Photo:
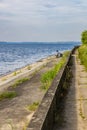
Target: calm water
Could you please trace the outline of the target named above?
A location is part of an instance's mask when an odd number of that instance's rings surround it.
[[[60,50],[58,51],[62,52],[66,50],[71,50],[74,46],[80,44],[76,42],[72,43],[73,42],[69,43],[65,42],[67,43],[0,43],[0,75],[5,74],[9,72],[14,71],[14,70],[24,66],[28,64],[30,64],[39,60],[42,58],[44,58],[50,55],[56,54],[56,50]]]

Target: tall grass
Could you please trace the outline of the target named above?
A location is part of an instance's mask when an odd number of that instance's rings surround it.
[[[79,56],[81,63],[81,65],[82,63],[85,67],[87,71],[87,45],[83,45],[81,46],[80,46],[78,50],[79,54]]]
[[[47,90],[51,84],[52,82],[52,81],[57,74],[58,72],[62,67],[66,61],[67,56],[69,55],[69,51],[68,51],[64,53],[62,58],[61,59],[58,63],[58,64],[55,65],[54,68],[48,71],[41,76],[42,87],[41,88],[45,90]]]

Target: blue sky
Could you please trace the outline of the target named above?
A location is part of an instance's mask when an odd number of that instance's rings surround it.
[[[87,29],[87,0],[0,0],[0,41],[45,41],[49,41],[53,42],[60,41],[80,41],[80,36],[82,31]]]

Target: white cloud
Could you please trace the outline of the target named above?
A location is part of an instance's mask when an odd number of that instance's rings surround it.
[[[31,37],[32,41],[34,38],[39,40],[39,35],[42,40],[47,39],[46,36],[47,36],[50,41],[50,34],[51,34],[57,37],[58,36],[54,33],[58,33],[58,35],[60,35],[59,32],[58,28],[61,29],[61,34],[62,32],[65,34],[63,31],[64,26],[65,26],[69,29],[67,30],[73,30],[72,27],[73,23],[75,28],[74,31],[77,29],[78,31],[79,34],[80,32],[79,30],[85,29],[83,28],[86,27],[87,11],[87,1],[85,0],[84,1],[82,0],[60,0],[38,0],[0,0],[0,25],[2,25],[0,28],[1,28],[0,33],[0,35],[3,30],[4,32],[2,36],[0,36],[0,38],[2,38],[6,37],[8,41],[8,36],[10,41],[10,36],[13,31],[15,31],[15,35],[14,36],[13,35],[11,40],[16,40],[16,37],[18,41],[18,39],[19,33],[23,39],[23,36],[25,41],[27,39],[28,41]],[[5,28],[9,28],[8,33],[9,34],[5,33]],[[26,36],[25,36],[23,35],[25,34],[20,31],[22,31],[24,30]],[[27,33],[28,33],[30,34],[29,37]],[[36,34],[37,32],[38,30],[38,35]],[[45,35],[46,33],[47,30],[47,35]],[[77,24],[79,27],[77,28]],[[31,33],[31,31],[32,32],[32,36]],[[77,39],[79,39],[78,36]],[[67,36],[68,38],[68,33]],[[67,31],[66,29],[65,31]],[[37,35],[37,39],[36,37]],[[79,28],[81,29],[78,29]],[[50,30],[52,31],[49,31]],[[62,34],[61,35],[62,37]],[[25,38],[26,37],[26,39]]]

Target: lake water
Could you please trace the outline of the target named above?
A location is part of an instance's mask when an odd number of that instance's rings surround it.
[[[35,62],[41,59],[51,55],[56,54],[56,50],[60,50],[58,51],[62,52],[66,50],[70,50],[75,46],[81,44],[78,42],[67,42],[49,43],[51,42],[47,43],[46,42],[40,43],[41,42],[37,43],[32,43],[34,42],[30,43],[31,42],[23,43],[25,42],[21,43],[14,43],[16,42],[12,43],[10,42],[4,43],[0,42],[0,75],[2,75],[15,70],[16,69],[20,68],[28,64],[34,63]]]

